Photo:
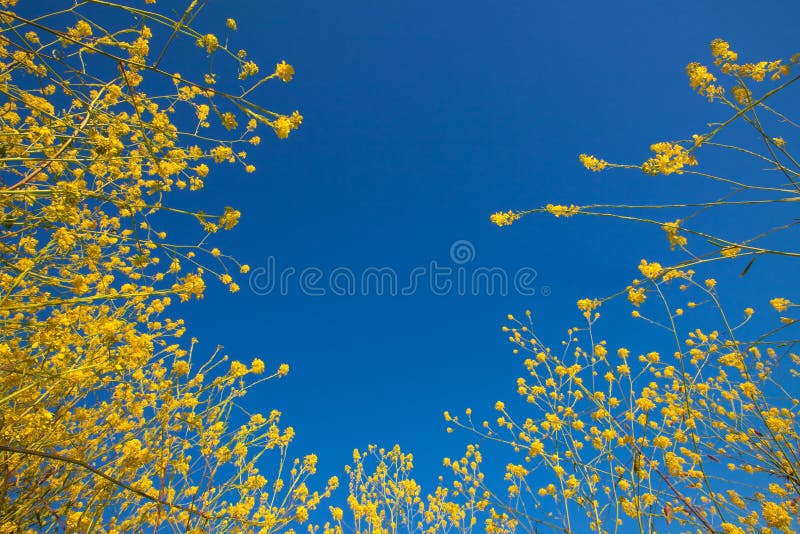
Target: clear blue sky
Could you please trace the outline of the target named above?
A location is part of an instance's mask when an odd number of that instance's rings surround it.
[[[287,294],[255,295],[241,279],[242,291],[235,295],[213,286],[203,302],[183,308],[191,330],[209,351],[219,342],[236,358],[262,357],[268,364],[289,363],[293,371],[284,380],[259,387],[247,401],[256,409],[280,409],[298,432],[294,454],[318,453],[323,474],[340,473],[355,446],[399,444],[416,455],[421,480],[433,480],[443,456],[455,456],[468,436],[446,434],[441,412],[472,407],[479,416],[493,416],[494,401],[513,398],[521,366],[501,332],[506,314],[534,310],[540,336],[557,344],[564,330],[579,319],[575,306],[578,297],[606,295],[628,283],[640,258],[670,260],[663,234],[656,230],[587,218],[530,217],[502,230],[488,223],[491,212],[560,203],[686,199],[693,186],[683,178],[651,178],[635,172],[589,173],[578,164],[577,154],[590,151],[613,161],[643,161],[652,142],[687,137],[723,115],[689,89],[684,70],[689,61],[709,62],[708,42],[717,36],[729,40],[744,60],[788,56],[798,51],[797,26],[800,4],[789,2],[687,2],[359,1],[225,2],[212,0],[200,20],[200,29],[222,32],[227,16],[238,20],[236,44],[265,66],[286,58],[297,70],[295,82],[271,84],[261,98],[278,111],[302,110],[304,126],[283,143],[268,135],[252,160],[259,167],[256,175],[217,172],[198,202],[207,206],[232,204],[243,212],[241,225],[221,246],[256,269],[274,257],[277,269],[316,267],[326,274],[341,266],[358,273],[369,267],[392,267],[405,281],[414,268],[437,263],[454,268],[449,249],[456,240],[469,240],[476,253],[468,268],[498,266],[512,273],[523,267],[535,269],[534,296],[438,296],[425,287],[408,296],[305,296],[293,278]],[[617,328],[629,338],[644,335]]]

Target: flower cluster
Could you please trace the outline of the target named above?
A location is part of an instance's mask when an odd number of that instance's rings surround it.
[[[559,205],[547,204],[545,210],[552,215],[556,217],[570,217],[576,214],[580,211],[580,207],[573,205],[567,206],[563,205]]]
[[[443,463],[452,478],[450,485],[445,485],[443,476],[434,492],[424,496],[421,486],[412,478],[413,456],[403,452],[397,444],[389,450],[370,445],[366,451],[353,450],[353,465],[345,467],[350,480],[347,502],[352,518],[353,531],[380,534],[388,534],[399,530],[424,534],[453,531],[469,532],[480,523],[486,532],[497,534],[509,534],[516,531],[518,521],[506,512],[496,510],[497,506],[503,507],[503,501],[488,489],[481,469],[482,455],[477,445],[469,445],[460,459],[444,458]],[[333,523],[325,526],[324,533],[337,534],[342,531],[342,509],[331,508]],[[447,420],[453,420],[446,414]]]
[[[515,221],[519,219],[520,215],[510,210],[506,212],[497,212],[490,216],[490,221],[500,227],[505,226],[511,225]]]
[[[234,425],[231,416],[242,396],[257,383],[286,375],[285,363],[269,374],[263,359],[230,362],[218,352],[198,361],[195,341],[185,342],[186,324],[169,313],[178,302],[203,298],[208,277],[220,279],[233,293],[239,289],[233,277],[249,269],[211,244],[218,232],[234,228],[242,215],[233,207],[192,212],[172,206],[175,191],[200,191],[218,165],[237,164],[252,172],[244,147],[260,142],[254,132],[260,123],[272,127],[284,138],[282,117],[247,99],[257,84],[238,93],[211,88],[217,81],[213,71],[194,81],[177,74],[162,77],[150,52],[177,41],[154,42],[155,26],[177,39],[190,38],[209,55],[223,52],[251,75],[258,69],[241,54],[228,54],[227,43],[162,15],[111,4],[104,19],[119,27],[95,24],[96,6],[84,14],[79,4],[69,10],[79,21],[63,27],[63,15],[40,13],[33,21],[16,12],[4,11],[0,28],[0,85],[6,98],[0,106],[3,178],[0,213],[4,231],[0,239],[0,414],[0,455],[5,483],[0,484],[0,532],[11,533],[59,529],[68,532],[134,532],[163,529],[191,532],[236,532],[253,525],[272,530],[283,528],[330,494],[336,481],[315,493],[306,486],[315,462],[288,457],[295,430],[280,425],[280,412],[247,414],[243,423]],[[196,241],[174,242],[164,230],[177,215],[197,223]],[[272,455],[277,472],[261,472],[255,459]],[[292,130],[303,120],[297,112],[288,118]]]
[[[584,167],[589,170],[594,171],[600,171],[606,168],[608,164],[605,160],[599,159],[594,156],[589,155],[585,154],[580,154],[579,160]]]
[[[691,152],[679,144],[675,144],[666,142],[662,142],[651,145],[650,150],[657,154],[643,163],[641,167],[644,173],[650,175],[659,175],[657,174],[669,175],[675,173],[682,174],[684,167],[689,166],[697,165],[697,161]]]
[[[748,307],[741,325],[711,331],[675,324],[684,316],[683,308],[676,308],[668,319],[674,336],[684,335],[682,344],[672,355],[645,349],[637,355],[625,346],[612,349],[598,335],[597,314],[586,315],[586,326],[571,328],[558,351],[547,348],[535,334],[530,311],[522,321],[510,315],[511,324],[503,327],[517,354],[525,354],[525,375],[517,379],[517,393],[530,407],[526,415],[517,418],[504,402],[496,402],[497,419],[476,426],[468,409],[465,419],[445,414],[448,423],[507,445],[520,456],[520,464],[507,464],[505,478],[509,493],[534,503],[550,497],[565,525],[582,525],[587,531],[606,532],[631,520],[635,526],[643,519],[668,531],[674,522],[687,527],[738,533],[769,526],[788,532],[797,528],[796,452],[792,444],[800,435],[795,413],[796,400],[788,393],[780,398],[765,394],[779,383],[781,364],[777,351],[769,346],[763,350],[739,334],[754,312]],[[670,307],[667,296],[677,282],[680,294],[700,293],[705,301],[718,302],[714,282],[696,282],[691,271],[658,280],[659,264],[642,262],[653,292],[661,301],[652,311]],[[637,309],[644,305],[647,287],[636,281],[628,289],[628,298]],[[588,313],[601,305],[598,300],[581,299],[577,308]],[[648,318],[637,312],[635,316],[652,324],[664,324],[665,319]],[[758,474],[761,478],[731,478],[730,473]],[[786,310],[784,299],[773,299],[774,308]],[[800,356],[791,354],[793,372],[800,363]],[[694,300],[685,305],[695,310]]]
[[[611,163],[582,153],[580,161],[588,171],[610,168],[639,169],[650,176],[680,174],[709,183],[691,189],[691,199],[672,203],[553,205],[516,213],[583,214],[641,223],[665,232],[671,252],[684,257],[674,263],[642,259],[638,266],[639,275],[625,289],[605,298],[582,298],[576,304],[586,324],[569,329],[559,345],[548,345],[538,337],[530,311],[523,320],[510,315],[504,329],[516,355],[524,355],[524,373],[516,381],[517,402],[496,401],[497,419],[475,424],[469,408],[462,417],[445,414],[451,429],[464,428],[491,442],[505,444],[520,459],[506,465],[505,480],[518,518],[539,520],[553,530],[608,532],[626,531],[795,532],[800,528],[800,488],[796,380],[800,375],[797,298],[777,295],[768,302],[774,313],[756,323],[754,307],[731,311],[722,301],[723,278],[698,279],[697,271],[725,262],[747,261],[738,270],[743,277],[761,257],[770,256],[777,261],[795,261],[800,254],[786,231],[796,224],[782,207],[798,200],[800,169],[786,139],[797,127],[765,100],[788,88],[798,77],[788,79],[800,58],[742,63],[728,43],[718,38],[711,43],[714,67],[691,62],[687,68],[690,88],[727,107],[731,116],[690,139],[652,144],[655,155],[640,165]],[[718,150],[736,157],[737,164],[723,174],[693,170],[698,150]],[[629,310],[631,324],[617,324],[609,332],[614,338],[627,331],[646,332],[628,340],[606,341],[600,331],[601,306],[606,318],[621,306]],[[704,220],[703,215],[721,208],[738,211],[737,238],[724,235],[732,229]],[[736,121],[753,128],[756,143],[717,140]],[[758,94],[751,82],[769,82],[777,86]],[[735,81],[728,94],[720,80],[727,75]],[[696,199],[705,191],[711,191],[709,200]],[[765,164],[772,174],[759,175]],[[672,215],[647,216],[647,211]],[[678,184],[667,182],[678,195]]]

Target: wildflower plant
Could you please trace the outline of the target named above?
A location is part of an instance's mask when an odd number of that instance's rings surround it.
[[[289,367],[254,359],[247,365],[216,352],[208,358],[197,357],[195,341],[184,341],[186,325],[167,311],[178,302],[202,298],[208,278],[216,278],[235,293],[237,275],[249,269],[212,245],[216,233],[235,228],[241,213],[229,206],[208,213],[176,208],[175,194],[201,190],[217,166],[234,165],[253,173],[246,151],[260,143],[259,128],[285,138],[303,122],[300,113],[281,114],[262,107],[256,93],[261,84],[291,81],[295,70],[283,60],[266,75],[245,51],[231,48],[236,22],[228,19],[220,36],[195,29],[203,2],[191,1],[179,17],[171,17],[148,0],[141,6],[100,0],[54,4],[0,0],[0,163],[0,469],[0,532],[133,532],[162,528],[188,532],[276,532],[289,529],[338,485],[336,478],[312,492],[306,481],[316,470],[316,456],[293,459],[287,453],[295,431],[280,424],[280,412],[236,414],[240,397],[259,382],[284,376]],[[180,223],[196,225],[196,241],[176,242],[162,229]],[[173,52],[179,45],[193,49],[180,64],[202,73],[172,71]]]
[[[577,304],[583,323],[568,330],[559,346],[540,338],[530,311],[522,319],[509,315],[506,327],[515,354],[524,355],[524,374],[517,379],[517,395],[530,408],[526,413],[497,402],[498,419],[475,424],[470,414],[449,418],[451,424],[510,447],[521,458],[520,467],[509,471],[513,491],[524,495],[527,509],[516,509],[519,518],[534,510],[564,531],[627,532],[687,531],[710,532],[796,532],[798,527],[800,491],[796,383],[800,358],[795,352],[798,339],[791,298],[776,296],[757,311],[769,316],[760,326],[752,324],[756,308],[730,309],[715,278],[697,273],[744,256],[744,275],[759,257],[796,258],[800,252],[791,246],[797,219],[790,216],[778,225],[757,227],[763,219],[770,224],[789,213],[783,206],[798,201],[800,167],[786,142],[799,125],[769,105],[774,96],[789,89],[800,77],[795,72],[800,53],[785,61],[741,63],[726,41],[712,41],[713,68],[692,62],[687,68],[690,88],[731,110],[729,118],[690,140],[661,142],[651,145],[652,156],[640,164],[618,164],[583,154],[579,161],[592,172],[620,169],[638,170],[654,180],[682,173],[684,180],[701,179],[721,187],[717,199],[681,204],[554,206],[491,216],[500,227],[537,212],[559,217],[582,216],[608,217],[656,226],[666,235],[668,247],[682,253],[682,260],[669,264],[641,259],[638,276],[623,290],[609,297],[580,299]],[[653,346],[629,347],[622,341],[605,340],[601,309],[627,304],[640,329],[655,329],[665,335],[647,338]],[[768,167],[762,175],[726,176],[701,167],[702,153],[721,150]],[[744,238],[705,229],[702,222],[718,210],[735,209],[741,214],[773,207],[774,217],[749,217]],[[725,143],[723,133],[742,124],[755,133],[752,147]],[[664,212],[679,212],[678,218],[656,218]]]
[[[791,532],[799,529],[800,461],[794,383],[800,370],[792,295],[773,295],[767,329],[753,326],[755,308],[727,309],[716,280],[697,271],[745,257],[745,274],[759,257],[796,258],[800,253],[791,246],[796,217],[759,229],[756,218],[744,237],[703,225],[717,210],[776,208],[779,218],[800,196],[800,165],[789,149],[797,123],[769,105],[800,78],[796,71],[800,58],[743,63],[722,39],[711,42],[714,67],[691,63],[686,69],[691,89],[730,110],[729,118],[688,139],[654,142],[646,159],[635,164],[609,162],[583,153],[578,159],[588,171],[635,170],[648,179],[700,179],[720,187],[710,199],[677,204],[609,205],[548,204],[531,210],[496,212],[490,221],[506,227],[531,214],[610,217],[654,226],[684,259],[677,262],[640,260],[637,278],[615,295],[577,301],[583,323],[568,330],[558,349],[540,337],[530,311],[504,326],[516,353],[526,357],[516,391],[528,413],[498,400],[496,420],[475,423],[471,410],[447,418],[448,424],[509,448],[515,459],[504,467],[500,492],[483,476],[483,448],[471,444],[460,459],[444,458],[445,475],[427,495],[412,476],[413,456],[396,447],[355,451],[347,474],[346,508],[328,505],[329,521],[317,527],[313,514],[340,484],[337,477],[314,485],[318,459],[313,453],[295,459],[288,453],[295,429],[282,425],[278,409],[265,414],[245,412],[240,401],[255,385],[287,375],[289,365],[252,358],[246,363],[216,352],[204,358],[182,319],[170,315],[177,303],[201,298],[210,279],[238,292],[237,277],[250,269],[214,245],[216,233],[234,229],[241,215],[233,206],[204,211],[178,207],[177,195],[200,191],[218,168],[233,165],[252,174],[247,151],[260,144],[263,129],[284,140],[303,123],[299,112],[279,113],[263,107],[257,95],[263,84],[290,82],[297,73],[285,60],[266,71],[233,44],[238,25],[232,18],[220,23],[218,33],[201,32],[197,20],[204,1],[191,0],[177,17],[146,0],[143,6],[104,0],[80,0],[54,8],[48,3],[0,1],[0,221],[0,533],[177,531],[182,532],[401,532],[632,531]],[[666,333],[647,348],[606,340],[599,310],[623,303],[639,326]],[[716,174],[701,165],[704,151],[718,151],[768,166],[767,177]],[[756,133],[753,147],[728,144],[723,134],[742,123]],[[178,243],[163,230],[191,222],[196,239]],[[170,61],[180,46],[187,65],[201,72],[176,72]]]
[[[508,534],[516,531],[518,520],[505,510],[508,506],[488,488],[482,469],[482,455],[477,445],[469,445],[461,459],[444,458],[443,464],[448,473],[447,478],[440,476],[438,485],[432,493],[424,494],[423,489],[413,477],[413,455],[402,451],[399,445],[387,450],[371,444],[366,451],[353,450],[353,465],[345,466],[349,479],[349,493],[347,500],[350,518],[346,517],[343,509],[334,507],[330,508],[333,521],[326,524],[323,531],[327,534],[346,532],[393,534],[400,532],[416,532],[421,534],[448,533],[469,533],[480,530],[494,534]]]
[[[615,163],[582,153],[578,159],[586,169],[596,172],[618,169],[634,170],[653,177],[679,175],[704,181],[703,193],[713,196],[707,200],[688,203],[628,205],[570,205],[552,204],[528,210],[499,212],[491,216],[491,221],[500,226],[508,225],[521,218],[535,213],[546,213],[558,217],[584,216],[607,217],[657,226],[665,233],[671,248],[685,249],[691,239],[695,241],[688,258],[671,267],[683,267],[743,256],[753,263],[760,256],[798,257],[796,250],[772,246],[781,232],[794,230],[798,221],[789,218],[781,225],[760,228],[751,225],[751,234],[739,238],[706,229],[702,222],[722,210],[734,211],[742,216],[762,208],[774,207],[775,211],[798,200],[800,166],[784,138],[797,128],[797,123],[769,105],[777,96],[790,90],[800,77],[796,71],[800,53],[793,55],[788,61],[774,60],[738,64],[738,56],[724,40],[716,39],[710,44],[714,67],[691,63],[686,68],[690,87],[731,111],[724,121],[712,124],[708,131],[691,135],[689,139],[657,142],[649,146],[652,156],[640,163]],[[720,175],[698,165],[705,151],[713,151],[716,159],[721,155],[768,172],[769,179],[762,173],[739,176]],[[724,138],[725,132],[740,125],[749,127],[754,134],[751,145],[745,147],[727,143]],[[678,218],[663,219],[657,215],[666,212],[678,212]],[[757,90],[767,84],[766,90]]]

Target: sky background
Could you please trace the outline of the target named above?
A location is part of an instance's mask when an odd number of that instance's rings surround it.
[[[511,273],[523,268],[536,270],[535,295],[435,295],[425,286],[409,296],[306,296],[293,278],[288,294],[256,295],[242,276],[238,295],[212,285],[204,301],[182,308],[192,333],[210,353],[218,343],[235,359],[262,358],[272,367],[287,361],[293,370],[287,378],[258,387],[249,395],[248,407],[266,412],[277,407],[298,433],[293,454],[318,453],[322,474],[340,474],[356,446],[400,444],[415,455],[419,479],[433,482],[443,456],[456,456],[471,436],[446,433],[442,413],[472,407],[479,419],[492,416],[496,399],[513,400],[522,367],[501,329],[507,314],[533,310],[538,335],[556,347],[566,329],[579,321],[576,299],[612,294],[636,276],[640,258],[676,261],[661,230],[606,220],[533,216],[502,229],[488,223],[491,212],[561,203],[669,201],[708,199],[707,186],[685,176],[649,177],[635,171],[590,173],[576,159],[584,151],[611,161],[641,163],[653,141],[688,138],[727,114],[690,90],[684,71],[688,61],[711,62],[708,44],[715,37],[726,38],[745,61],[786,57],[799,50],[796,28],[800,7],[796,2],[686,2],[358,1],[211,1],[198,21],[200,30],[223,33],[225,18],[236,18],[239,28],[232,48],[244,48],[265,68],[285,58],[298,71],[292,84],[269,83],[258,97],[276,112],[302,111],[304,125],[284,142],[262,131],[263,143],[250,157],[259,170],[253,176],[231,169],[215,171],[196,204],[210,207],[232,204],[243,213],[239,228],[216,243],[255,270],[274,258],[276,269],[316,267],[327,273],[340,266],[358,273],[369,267],[393,267],[403,282],[416,266],[457,266],[450,258],[451,244],[462,239],[470,242],[475,256],[464,268],[499,267]],[[610,345],[647,346],[650,333],[626,317],[627,311],[601,324]],[[766,312],[768,293],[756,285],[735,297]],[[790,280],[797,272],[774,274],[773,280]],[[733,232],[742,219],[729,220]]]

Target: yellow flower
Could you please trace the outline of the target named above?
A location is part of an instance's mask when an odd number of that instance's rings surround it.
[[[677,221],[664,223],[661,228],[667,233],[667,235],[671,250],[674,250],[676,246],[683,247],[687,244],[687,238],[678,234],[680,227],[680,220],[675,220]]]
[[[235,360],[231,362],[231,367],[229,373],[232,377],[240,377],[245,375],[250,371],[245,365],[238,361]]]
[[[577,306],[581,311],[586,312],[590,312],[599,307],[600,307],[601,303],[598,299],[591,299],[585,298],[577,301]]]
[[[792,304],[788,299],[784,298],[775,298],[771,300],[770,299],[770,303],[774,309],[778,312],[782,312],[787,310],[790,305]]]
[[[259,67],[255,62],[251,61],[247,61],[240,65],[241,70],[239,75],[239,79],[245,79],[250,76],[253,76],[259,72]]]
[[[303,121],[303,116],[298,112],[300,111],[295,110],[289,118],[293,130],[299,128]]]
[[[730,246],[720,249],[720,255],[727,258],[734,257],[740,253],[742,249],[736,246]]]
[[[642,259],[639,266],[639,269],[642,274],[651,280],[657,278],[663,269],[661,265],[656,262],[652,262],[648,263],[646,260]]]
[[[218,223],[220,227],[224,228],[225,230],[229,230],[235,227],[238,223],[241,216],[240,212],[230,207],[225,207],[223,214],[219,219]]]
[[[729,43],[721,39],[717,38],[712,41],[710,46],[712,54],[714,57],[728,61],[736,61],[738,58],[738,54],[730,49]]]
[[[317,455],[313,454],[309,454],[304,457],[303,462],[303,468],[307,471],[312,474],[316,474],[316,468],[318,460]]]
[[[196,107],[196,114],[197,118],[201,121],[205,121],[207,119],[210,109],[209,105],[201,104]]]
[[[734,524],[727,522],[725,522],[720,525],[723,530],[724,534],[745,534],[745,530],[739,527]]]
[[[534,457],[540,455],[544,450],[544,445],[539,439],[535,439],[531,444],[528,453],[529,456]]]
[[[254,358],[252,362],[250,362],[250,372],[256,375],[259,375],[264,372],[264,362],[259,358]]]
[[[692,154],[682,146],[678,144],[673,144],[666,142],[654,143],[649,149],[657,154],[643,163],[641,168],[644,173],[650,175],[656,175],[658,174],[669,175],[673,173],[682,174],[685,166],[690,166],[697,165],[697,161]]]
[[[213,53],[217,49],[219,45],[218,38],[213,34],[207,34],[197,39],[196,44],[199,47],[205,47],[209,54]]]
[[[740,384],[740,388],[744,394],[749,398],[754,398],[758,395],[759,391],[757,387],[751,382],[745,382]]]
[[[643,287],[635,288],[629,285],[627,298],[634,306],[639,307],[646,299],[646,289]]]
[[[86,21],[81,20],[77,24],[75,28],[76,32],[81,36],[87,37],[92,35],[92,28]]]
[[[741,105],[744,105],[750,102],[751,95],[750,91],[746,88],[741,86],[734,86],[731,90],[732,95],[733,95],[735,100]]]
[[[127,441],[123,446],[122,451],[123,455],[128,456],[135,456],[141,452],[142,448],[142,442],[138,439],[134,438]]]
[[[235,161],[233,154],[233,150],[227,146],[221,145],[210,149],[209,154],[217,164],[226,161]],[[208,172],[208,168],[205,164],[201,164],[196,169],[199,175],[204,177]]]
[[[781,529],[789,529],[792,523],[792,519],[787,510],[788,506],[779,504],[772,502],[766,501],[762,503],[762,514],[766,523],[769,527]]]
[[[603,170],[607,166],[607,162],[603,160],[590,155],[584,154],[579,154],[579,161],[583,164],[586,169],[596,172]]]
[[[190,370],[190,366],[188,362],[184,360],[174,362],[172,367],[172,371],[178,376],[182,376],[188,374],[189,370]]]
[[[292,78],[295,73],[294,68],[289,64],[283,61],[276,65],[275,75],[284,82],[288,82],[292,80]]]
[[[519,219],[520,215],[517,214],[510,210],[504,213],[500,212],[495,213],[490,216],[490,221],[500,227],[513,224],[513,222]]]
[[[557,217],[569,217],[574,215],[579,212],[580,208],[579,206],[571,205],[568,207],[563,205],[559,205],[547,204],[545,208],[547,212]]]
[[[282,116],[272,122],[272,126],[275,131],[278,138],[283,139],[288,138],[289,134],[293,128],[292,127],[292,123],[289,118],[285,116]]]
[[[238,124],[236,120],[236,116],[230,112],[226,112],[221,115],[221,122],[224,127],[228,130],[232,130],[236,128]]]
[[[687,65],[686,70],[690,83],[691,89],[697,89],[698,92],[702,94],[705,89],[710,86],[713,88],[712,83],[716,81],[716,77],[711,74],[706,67],[696,62],[694,62]]]

